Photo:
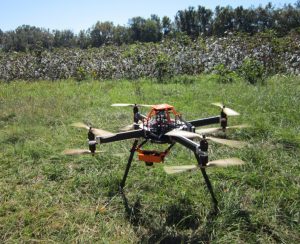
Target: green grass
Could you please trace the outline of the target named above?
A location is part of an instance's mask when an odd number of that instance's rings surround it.
[[[299,163],[300,105],[300,78],[275,76],[268,80],[265,85],[252,86],[240,81],[229,84],[219,84],[209,76],[194,77],[189,84],[159,84],[146,80],[130,81],[80,82],[69,81],[53,82],[16,82],[0,84],[0,243],[36,242],[64,242],[103,243],[164,242],[168,243],[193,242],[232,243],[300,243],[300,167]],[[104,153],[94,157],[85,156],[69,157],[60,154],[66,148],[86,148],[86,132],[69,126],[72,122],[83,121],[110,131],[116,131],[121,127],[132,122],[131,108],[113,108],[110,104],[120,102],[155,104],[162,103],[172,104],[188,120],[220,114],[218,109],[209,104],[218,100],[241,113],[240,117],[230,118],[229,124],[249,123],[253,128],[229,132],[227,137],[250,142],[249,146],[238,151],[222,146],[210,144],[210,160],[229,157],[239,157],[248,163],[243,167],[224,169],[213,169],[208,172],[218,199],[220,211],[218,215],[211,215],[211,200],[200,172],[171,176],[165,175],[161,164],[150,168],[135,159],[127,181],[125,191],[128,202],[127,207],[119,195],[115,196],[126,165],[132,141],[101,145],[99,149]],[[166,160],[165,165],[196,164],[192,154],[180,145],[176,145]],[[106,204],[106,211],[99,211]]]

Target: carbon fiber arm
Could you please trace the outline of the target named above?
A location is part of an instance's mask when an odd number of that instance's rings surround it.
[[[187,122],[189,123],[193,126],[197,127],[200,126],[204,126],[212,124],[216,124],[220,123],[220,116],[216,116],[212,117],[200,119],[189,121]]]
[[[181,136],[172,136],[171,138],[176,142],[177,142],[182,145],[191,150],[196,154],[199,154],[200,149],[199,148],[199,144],[198,144],[191,140],[185,137]]]
[[[136,138],[144,137],[144,130],[142,129],[138,130],[130,131],[126,132],[118,133],[112,136],[106,137],[97,136],[96,139],[97,143],[101,144],[102,143],[108,143],[112,142],[119,141]]]

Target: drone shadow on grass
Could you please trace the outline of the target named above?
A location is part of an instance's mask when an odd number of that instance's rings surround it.
[[[218,214],[213,208],[206,217],[205,229],[200,232],[197,230],[201,224],[200,217],[192,208],[190,202],[185,199],[180,199],[178,204],[173,204],[167,207],[164,213],[164,222],[157,225],[157,219],[149,218],[143,216],[139,197],[133,204],[130,204],[124,192],[120,191],[122,197],[125,210],[126,218],[132,225],[140,237],[140,243],[183,243],[188,242],[193,243],[206,242],[210,240],[210,237],[213,231],[213,223]],[[141,227],[145,230],[141,235],[140,231]],[[187,230],[190,234],[184,234]]]
[[[133,227],[140,238],[140,243],[204,243],[210,243],[214,238],[214,233],[218,227],[218,217],[225,226],[233,226],[237,222],[242,223],[241,227],[246,231],[256,234],[260,233],[261,231],[271,238],[276,242],[281,242],[281,239],[268,224],[252,222],[250,212],[239,208],[238,207],[227,216],[217,211],[213,208],[210,210],[204,218],[199,215],[192,207],[192,203],[185,199],[179,199],[177,204],[172,204],[167,206],[158,220],[157,216],[151,216],[142,212],[142,206],[139,198],[132,204],[130,204],[123,190],[120,195],[122,196],[126,217]],[[158,224],[159,220],[162,222]]]

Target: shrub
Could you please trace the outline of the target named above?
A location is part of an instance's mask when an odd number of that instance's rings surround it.
[[[75,79],[78,81],[82,81],[87,79],[88,78],[88,74],[87,73],[83,67],[78,67],[75,74]]]
[[[265,70],[263,65],[258,61],[254,59],[248,58],[246,58],[243,62],[241,66],[238,71],[241,77],[245,79],[248,82],[252,84],[256,84],[258,82],[262,82],[265,74]]]
[[[242,66],[245,57],[249,57],[263,64],[266,73],[300,74],[300,37],[292,33],[289,37],[281,38],[246,37],[234,36],[219,38],[212,37],[195,41],[191,41],[184,37],[176,41],[165,39],[160,43],[138,43],[130,45],[114,46],[110,45],[83,50],[79,49],[55,49],[38,53],[13,53],[0,53],[0,80],[55,80],[73,78],[78,80],[91,79],[138,79],[143,77],[154,78],[161,82],[177,75],[197,75],[203,72],[209,73],[214,70],[219,81],[224,83],[231,82],[237,69]],[[241,71],[241,76],[247,76],[247,68],[243,67]],[[247,60],[251,65],[260,67],[259,63]],[[257,80],[250,79],[251,83]],[[248,63],[244,61],[244,66]]]
[[[235,74],[236,73],[230,70],[223,64],[219,64],[214,67],[214,72],[216,76],[218,82],[223,83],[229,83],[233,82]]]
[[[155,66],[156,70],[156,75],[155,75],[159,82],[161,82],[168,78],[172,77],[172,73],[170,67],[171,62],[169,57],[166,55],[162,53],[158,54]]]

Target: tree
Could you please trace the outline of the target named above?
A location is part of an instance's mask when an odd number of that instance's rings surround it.
[[[2,46],[4,35],[3,31],[0,29],[0,48],[1,50]]]
[[[206,36],[210,34],[211,34],[212,28],[212,20],[213,12],[209,9],[204,8],[206,7],[198,6],[197,15],[197,21],[198,29],[199,33],[204,34],[202,35]]]
[[[178,30],[185,33],[191,37],[197,37],[199,34],[199,25],[197,19],[197,13],[193,7],[189,7],[188,9],[182,11],[178,11],[175,17],[175,23]]]
[[[129,28],[132,35],[132,40],[134,41],[147,42],[157,42],[161,40],[162,36],[162,28],[160,18],[156,15],[151,15],[151,17],[147,19],[145,19],[141,17],[135,17],[129,20]]]
[[[94,27],[92,29],[90,33],[91,39],[91,43],[93,47],[99,47],[103,45],[104,44],[112,43],[113,37],[114,26],[112,22],[107,22],[109,21],[104,22],[100,22],[98,21]]]
[[[114,43],[118,45],[131,43],[132,41],[132,35],[129,28],[127,28],[119,25],[115,27],[113,33],[113,43]]]
[[[143,26],[142,27],[142,32],[141,41],[146,42],[157,42],[161,40],[162,36],[162,29],[160,21],[160,18],[156,15],[151,15],[151,18],[146,20]]]
[[[234,21],[235,21],[234,16],[234,12],[232,8],[230,6],[224,7],[217,6],[215,10],[215,17],[213,27],[213,31],[215,35],[220,36],[225,35],[223,34],[227,31],[233,31]]]
[[[162,20],[162,31],[164,36],[167,36],[172,30],[172,24],[170,18],[166,16],[164,16]]]
[[[90,45],[90,38],[87,32],[88,31],[82,30],[81,30],[78,35],[77,38],[77,47],[78,45],[81,49],[85,49],[89,47]]]
[[[4,51],[9,51],[14,50],[14,40],[13,42],[14,31],[8,31],[4,33],[2,40],[2,47]]]
[[[53,38],[51,34],[48,30],[43,29],[32,26],[27,25],[23,25],[18,27],[17,27],[15,31],[10,31],[3,33],[2,38],[2,45],[4,50],[7,51],[32,51],[38,49],[38,50],[47,49],[51,48],[53,44]]]
[[[281,36],[286,34],[291,30],[300,26],[300,8],[294,8],[292,5],[288,4],[290,5],[286,5],[281,9],[277,9],[274,13],[273,17],[275,20],[275,24],[274,24],[276,32]]]
[[[257,27],[256,24],[254,24],[256,21],[256,15],[255,10],[251,9],[245,9],[241,6],[239,6],[234,9],[233,18],[234,18],[233,25],[233,30],[239,32],[244,32],[248,33],[253,34],[257,31]]]
[[[246,14],[243,7],[242,6],[238,6],[234,11],[234,25],[233,27],[235,31],[245,31],[245,24],[246,20],[245,15]]]
[[[184,41],[196,38],[200,35],[204,36],[208,36],[212,35],[221,36],[227,31],[244,32],[252,35],[258,32],[263,32],[273,30],[280,36],[286,35],[293,29],[299,29],[300,25],[300,0],[297,0],[295,4],[289,4],[277,9],[269,2],[265,7],[250,8],[246,9],[241,6],[234,9],[229,6],[223,7],[217,6],[214,11],[201,6],[196,8],[192,7],[178,11],[173,22],[166,15],[161,19],[156,15],[152,15],[146,19],[139,16],[129,19],[128,27],[122,26],[114,26],[112,22],[98,22],[92,27],[86,31],[82,29],[77,36],[70,30],[56,30],[52,31],[34,26],[24,25],[18,27],[13,31],[3,32],[0,28],[0,48],[5,51],[40,51],[44,49],[52,49],[53,46],[58,48],[63,47],[69,48],[78,47],[82,48],[97,47],[111,43],[118,45],[131,43],[136,41],[143,42],[159,42],[162,38],[168,36],[171,32],[173,38],[179,38]],[[187,39],[186,34],[189,36]]]
[[[258,33],[259,32],[264,31],[264,30],[273,28],[274,26],[274,19],[272,15],[273,15],[273,8],[271,3],[268,4],[264,7],[266,8],[260,7],[258,7],[255,12],[256,12],[256,20],[254,24],[256,25]]]
[[[54,33],[54,46],[57,47],[66,47],[68,48],[75,47],[76,43],[76,38],[74,34],[71,30],[62,30],[64,31],[55,30]]]
[[[140,17],[135,17],[131,19],[130,18],[129,23],[130,29],[132,33],[132,37],[133,41],[142,41],[143,30],[144,24],[145,26],[146,20],[144,18]]]

